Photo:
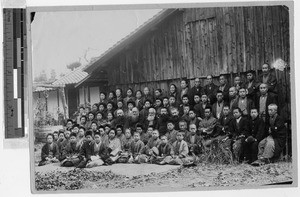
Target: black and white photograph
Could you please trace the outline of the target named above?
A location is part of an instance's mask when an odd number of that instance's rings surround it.
[[[25,134],[30,136],[31,187],[33,193],[100,192],[136,192],[221,190],[250,188],[255,189],[283,187],[295,187],[297,183],[296,147],[293,111],[294,107],[291,88],[294,65],[291,53],[293,46],[292,35],[293,3],[261,3],[257,4],[212,3],[210,7],[199,4],[154,7],[144,7],[105,9],[65,10],[53,11],[32,9],[23,13],[27,18],[27,30],[31,45],[30,50],[32,91],[30,124],[32,128]]]

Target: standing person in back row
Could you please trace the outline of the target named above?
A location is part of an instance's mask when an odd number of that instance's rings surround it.
[[[208,75],[206,79],[207,79],[207,83],[204,87],[204,91],[205,93],[208,97],[210,105],[211,105],[216,101],[216,97],[215,97],[218,87],[218,86],[213,83],[213,80],[212,75]]]
[[[278,99],[276,99],[274,94],[268,92],[268,85],[264,83],[262,83],[259,87],[260,94],[257,100],[257,104],[256,105],[259,111],[259,116],[266,122],[269,117],[268,108],[267,108],[269,104],[276,103],[274,104],[278,103],[275,101]]]
[[[189,95],[189,87],[188,80],[186,79],[182,79],[181,82],[180,86],[181,84],[180,99],[180,103],[182,103],[183,98],[185,95]]]
[[[195,83],[194,87],[191,88],[188,97],[189,95],[189,103],[191,107],[191,109],[193,108],[196,103],[195,104],[194,97],[195,95],[199,95],[199,99],[204,92],[203,88],[201,87],[200,80],[199,78],[195,78],[194,83]]]
[[[262,73],[263,74],[259,75],[258,80],[260,83],[264,83],[268,85],[269,92],[271,92],[275,94],[277,94],[277,81],[276,77],[272,72],[271,74],[271,69],[269,64],[268,63],[264,63],[262,66]]]
[[[224,75],[220,75],[219,80],[220,86],[219,84],[218,90],[223,92],[224,98],[225,101],[228,102],[229,102],[229,90],[230,86],[227,82],[227,80],[225,76]]]

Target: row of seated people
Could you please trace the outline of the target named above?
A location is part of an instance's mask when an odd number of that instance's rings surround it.
[[[270,117],[265,121],[259,117],[258,109],[253,107],[250,111],[250,116],[245,116],[239,107],[233,108],[231,114],[229,105],[224,106],[221,118],[217,119],[212,115],[212,107],[205,107],[205,116],[199,123],[189,122],[189,124],[182,118],[178,123],[178,129],[176,129],[176,122],[170,119],[166,121],[167,127],[167,131],[161,134],[153,125],[148,125],[146,132],[142,124],[137,123],[134,129],[128,128],[118,124],[115,128],[108,124],[104,126],[96,126],[87,130],[81,126],[77,130],[76,126],[71,129],[67,129],[63,132],[57,133],[55,137],[51,134],[47,136],[47,143],[42,149],[42,160],[38,165],[44,165],[48,163],[60,161],[62,166],[90,167],[118,162],[141,163],[146,162],[162,164],[182,164],[185,162],[192,161],[197,156],[203,154],[205,149],[210,147],[212,141],[217,141],[218,145],[232,152],[235,160],[239,162],[246,160],[249,164],[258,165],[269,163],[270,159],[278,157],[284,148],[286,139],[286,129],[283,120],[277,112],[278,108],[277,104],[271,104],[267,106]]]

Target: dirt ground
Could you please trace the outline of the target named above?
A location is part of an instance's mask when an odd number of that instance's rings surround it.
[[[150,188],[162,189],[167,188],[168,190],[173,188],[180,189],[199,189],[207,187],[219,187],[238,186],[255,187],[270,184],[289,181],[293,181],[292,170],[292,162],[283,162],[273,163],[258,167],[254,167],[248,164],[226,165],[221,165],[200,163],[196,166],[192,167],[186,167],[166,165],[161,166],[153,164],[115,164],[111,166],[102,166],[90,169],[77,169],[73,167],[68,168],[59,166],[59,164],[54,164],[38,167],[37,163],[40,157],[40,150],[38,146],[35,152],[36,159],[35,164],[35,170],[36,190],[40,191],[89,190],[96,190],[107,191],[111,190],[120,192],[124,189],[141,189],[146,190]]]

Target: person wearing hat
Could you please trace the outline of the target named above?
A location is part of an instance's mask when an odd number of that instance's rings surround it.
[[[79,156],[79,148],[77,145],[77,137],[76,133],[72,133],[71,132],[69,141],[68,143],[64,150],[63,150],[61,158],[61,166],[66,167],[76,166],[79,164],[80,160],[78,156]]]

